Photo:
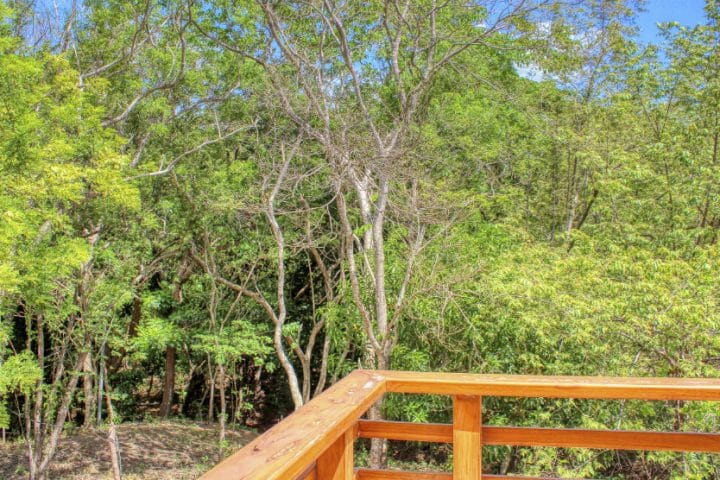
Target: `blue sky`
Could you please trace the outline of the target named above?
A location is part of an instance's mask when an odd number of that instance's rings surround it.
[[[645,11],[638,14],[637,24],[640,29],[640,39],[643,43],[658,42],[662,40],[658,35],[658,31],[656,24],[660,22],[677,21],[682,24],[692,26],[704,22],[704,0],[647,0],[645,7]]]
[[[643,12],[639,12],[637,18],[637,24],[640,30],[639,35],[640,40],[644,43],[658,42],[661,41],[656,24],[661,22],[676,21],[684,25],[693,26],[704,21],[704,9],[705,0],[646,0]],[[56,4],[61,7],[68,7],[72,4],[72,0],[45,0],[43,3],[51,7]]]

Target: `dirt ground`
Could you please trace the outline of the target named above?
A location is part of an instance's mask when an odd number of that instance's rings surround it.
[[[131,423],[119,425],[118,432],[121,448],[123,480],[188,480],[195,479],[224,457],[252,440],[257,434],[247,431],[228,431],[226,445],[221,451],[217,441],[217,430],[215,426],[205,424],[169,422]],[[102,480],[111,478],[109,457],[105,430],[79,431],[62,437],[50,471],[49,480]],[[0,480],[23,480],[27,478],[27,462],[23,445],[19,443],[0,443]]]

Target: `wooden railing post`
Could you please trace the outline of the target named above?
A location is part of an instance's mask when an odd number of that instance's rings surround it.
[[[337,439],[317,460],[316,465],[317,480],[353,480],[354,476],[354,442],[355,436],[353,428],[350,428]]]
[[[480,480],[482,473],[482,397],[476,396],[455,395],[454,399],[453,412],[453,480]]]

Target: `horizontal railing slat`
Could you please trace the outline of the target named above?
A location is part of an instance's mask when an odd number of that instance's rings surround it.
[[[452,474],[441,472],[413,472],[390,470],[362,469],[358,469],[356,472],[356,480],[452,480]]]
[[[391,470],[361,469],[356,470],[356,480],[452,480],[452,474],[444,472],[415,472]],[[482,479],[503,480],[569,480],[567,479],[560,479],[552,477],[535,477],[523,476],[482,474]],[[582,480],[580,479],[568,479],[571,480]]]
[[[660,432],[541,428],[484,426],[482,432],[484,445],[494,445],[571,448],[692,452],[720,453],[720,434],[684,432]],[[362,438],[385,438],[391,440],[452,443],[452,424],[430,424],[402,422],[359,420],[358,425],[358,436]]]
[[[720,401],[720,379],[655,378],[635,377],[596,377],[505,375],[391,371],[379,371],[386,378],[388,392],[428,394],[528,397],[604,399],[677,400],[689,400]]]
[[[382,438],[390,440],[430,442],[439,443],[452,443],[453,439],[452,425],[448,424],[387,421],[361,420],[358,423],[358,429],[357,433],[359,438]],[[483,438],[483,442],[486,443],[487,439]]]
[[[655,451],[698,452],[716,453],[720,452],[720,435],[706,433],[627,431],[571,429],[527,428],[516,427],[487,427],[482,430],[487,445],[574,448]]]

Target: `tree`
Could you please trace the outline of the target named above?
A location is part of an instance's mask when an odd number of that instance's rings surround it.
[[[92,98],[101,93],[101,85],[87,85],[83,90],[77,86],[77,75],[63,58],[48,53],[24,51],[20,38],[10,36],[4,21],[0,47],[0,89],[5,102],[0,118],[0,169],[2,173],[0,200],[4,212],[1,244],[2,254],[0,296],[3,314],[11,313],[24,321],[27,334],[24,348],[34,354],[42,376],[24,402],[25,437],[32,479],[45,478],[68,413],[81,370],[89,354],[87,340],[93,337],[93,321],[88,317],[84,301],[88,289],[86,273],[103,247],[98,241],[112,225],[122,225],[125,210],[131,212],[138,207],[137,191],[123,180],[122,169],[124,158],[118,152],[122,141],[114,132],[101,126],[101,111],[92,104]],[[3,18],[13,15],[3,3]]]

